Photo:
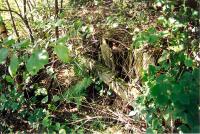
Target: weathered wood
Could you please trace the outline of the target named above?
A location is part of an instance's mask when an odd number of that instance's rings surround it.
[[[92,71],[99,76],[99,78],[113,90],[117,95],[123,99],[128,102],[132,101],[137,98],[140,94],[139,90],[138,90],[134,84],[131,85],[131,84],[124,82],[124,80],[119,78],[116,78],[116,74],[115,74],[110,70],[108,68],[92,59],[85,57],[80,57],[82,64],[83,64],[91,71]]]

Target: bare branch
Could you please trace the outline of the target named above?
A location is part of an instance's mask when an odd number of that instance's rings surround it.
[[[17,30],[16,26],[13,15],[12,14],[10,5],[8,1],[9,0],[6,0],[6,1],[9,11],[11,18],[11,19],[15,33],[17,37],[17,41],[20,42],[19,38],[19,34]]]
[[[58,18],[58,11],[59,13],[58,4],[58,0],[55,0],[55,20],[59,19]],[[59,37],[59,30],[57,25],[55,29],[55,34],[57,40]]]
[[[6,9],[0,9],[0,11],[9,12],[15,13],[15,14],[19,16],[24,23],[27,28],[28,29],[30,38],[32,43],[34,44],[34,40],[33,36],[32,31],[27,20],[19,13],[18,12],[11,9],[10,10]]]

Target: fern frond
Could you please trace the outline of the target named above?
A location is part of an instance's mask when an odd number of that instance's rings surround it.
[[[86,77],[84,78],[69,89],[64,93],[64,99],[67,101],[72,102],[70,101],[74,101],[79,104],[80,104],[86,95],[86,90],[88,86],[89,88],[90,84],[91,86],[92,80],[90,77]]]

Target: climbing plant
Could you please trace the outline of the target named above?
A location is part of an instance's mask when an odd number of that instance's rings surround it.
[[[155,9],[159,11],[161,15],[158,17],[156,26],[140,33],[138,35],[135,40],[136,46],[140,46],[146,42],[151,46],[156,47],[160,47],[163,49],[161,57],[158,60],[156,66],[150,65],[148,70],[144,71],[142,79],[143,87],[145,91],[143,96],[139,97],[138,102],[140,104],[144,107],[144,113],[146,113],[147,129],[147,133],[160,133],[169,132],[173,133],[178,132],[189,133],[195,133],[199,132],[199,119],[197,118],[199,114],[199,104],[200,74],[199,61],[195,60],[195,53],[199,52],[198,44],[196,38],[198,35],[197,27],[198,21],[198,11],[190,7],[184,2],[177,6],[177,2],[161,1],[157,1],[155,4]],[[180,13],[182,15],[180,18]]]

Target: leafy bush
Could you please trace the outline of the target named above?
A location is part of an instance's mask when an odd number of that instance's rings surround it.
[[[162,47],[163,51],[161,56],[158,60],[156,66],[150,65],[148,71],[144,72],[142,80],[145,91],[144,95],[138,98],[138,103],[142,105],[146,114],[146,119],[148,127],[147,133],[153,133],[176,132],[180,131],[186,133],[190,132],[195,133],[200,132],[199,127],[199,119],[198,121],[199,109],[200,69],[197,65],[199,64],[193,59],[193,56],[188,52],[191,50],[198,51],[197,44],[195,43],[192,44],[188,43],[195,40],[195,30],[192,34],[187,27],[190,23],[195,24],[191,27],[196,28],[195,22],[198,21],[196,11],[183,3],[180,7],[175,7],[177,3],[175,2],[170,2],[160,1],[156,3],[161,7],[162,11],[160,11],[162,15],[158,18],[157,23],[157,27],[159,27],[163,30],[157,30],[154,28],[150,28],[146,31],[139,33],[136,39],[134,40],[136,47],[140,46],[146,42],[147,43],[154,47]],[[182,17],[178,16],[182,13]]]
[[[150,53],[157,49],[162,50],[154,57],[155,65],[150,65],[148,70],[144,70],[141,80],[141,88],[143,93],[137,100],[142,109],[142,113],[146,118],[147,128],[146,133],[190,132],[191,133],[200,132],[198,116],[199,116],[200,63],[197,59],[199,51],[198,36],[199,13],[195,5],[197,1],[182,0],[176,1],[155,0],[154,2],[134,2],[130,0],[108,0],[104,1],[100,0],[70,0],[68,5],[64,2],[67,6],[63,6],[57,19],[53,17],[54,12],[53,1],[35,1],[29,3],[30,12],[27,12],[27,20],[30,24],[33,30],[33,35],[35,39],[35,44],[32,44],[26,36],[20,33],[20,42],[16,42],[11,36],[0,43],[0,116],[8,113],[14,115],[17,119],[22,120],[28,124],[34,131],[38,131],[52,133],[84,133],[82,126],[92,119],[88,116],[86,121],[79,118],[77,114],[70,115],[73,121],[80,125],[74,125],[70,124],[70,119],[57,118],[62,110],[57,108],[63,105],[74,103],[79,108],[87,95],[87,90],[93,82],[94,74],[87,70],[80,60],[82,56],[88,55],[99,62],[102,60],[102,53],[99,48],[102,38],[106,39],[108,46],[111,50],[112,60],[116,60],[117,64],[123,63],[117,71],[122,70],[129,72],[125,67],[130,66],[131,70],[133,59],[126,65],[121,61],[127,51],[131,55],[134,50],[145,46]],[[62,87],[57,81],[56,72],[62,65],[73,67],[74,75],[79,78],[68,87]],[[104,83],[97,78],[94,88],[100,92],[100,95],[104,93]],[[105,127],[100,120],[92,123],[93,129],[104,129]],[[2,127],[5,133],[12,132],[12,126],[5,127],[0,124],[0,130]],[[54,37],[55,27],[58,27],[60,38],[56,40]],[[24,30],[21,26],[21,21],[16,21],[17,29]],[[3,20],[0,16],[0,26]],[[15,7],[12,7],[15,15]],[[61,37],[61,34],[67,33]],[[114,52],[117,55],[113,56]],[[0,1],[1,4],[5,2]]]

